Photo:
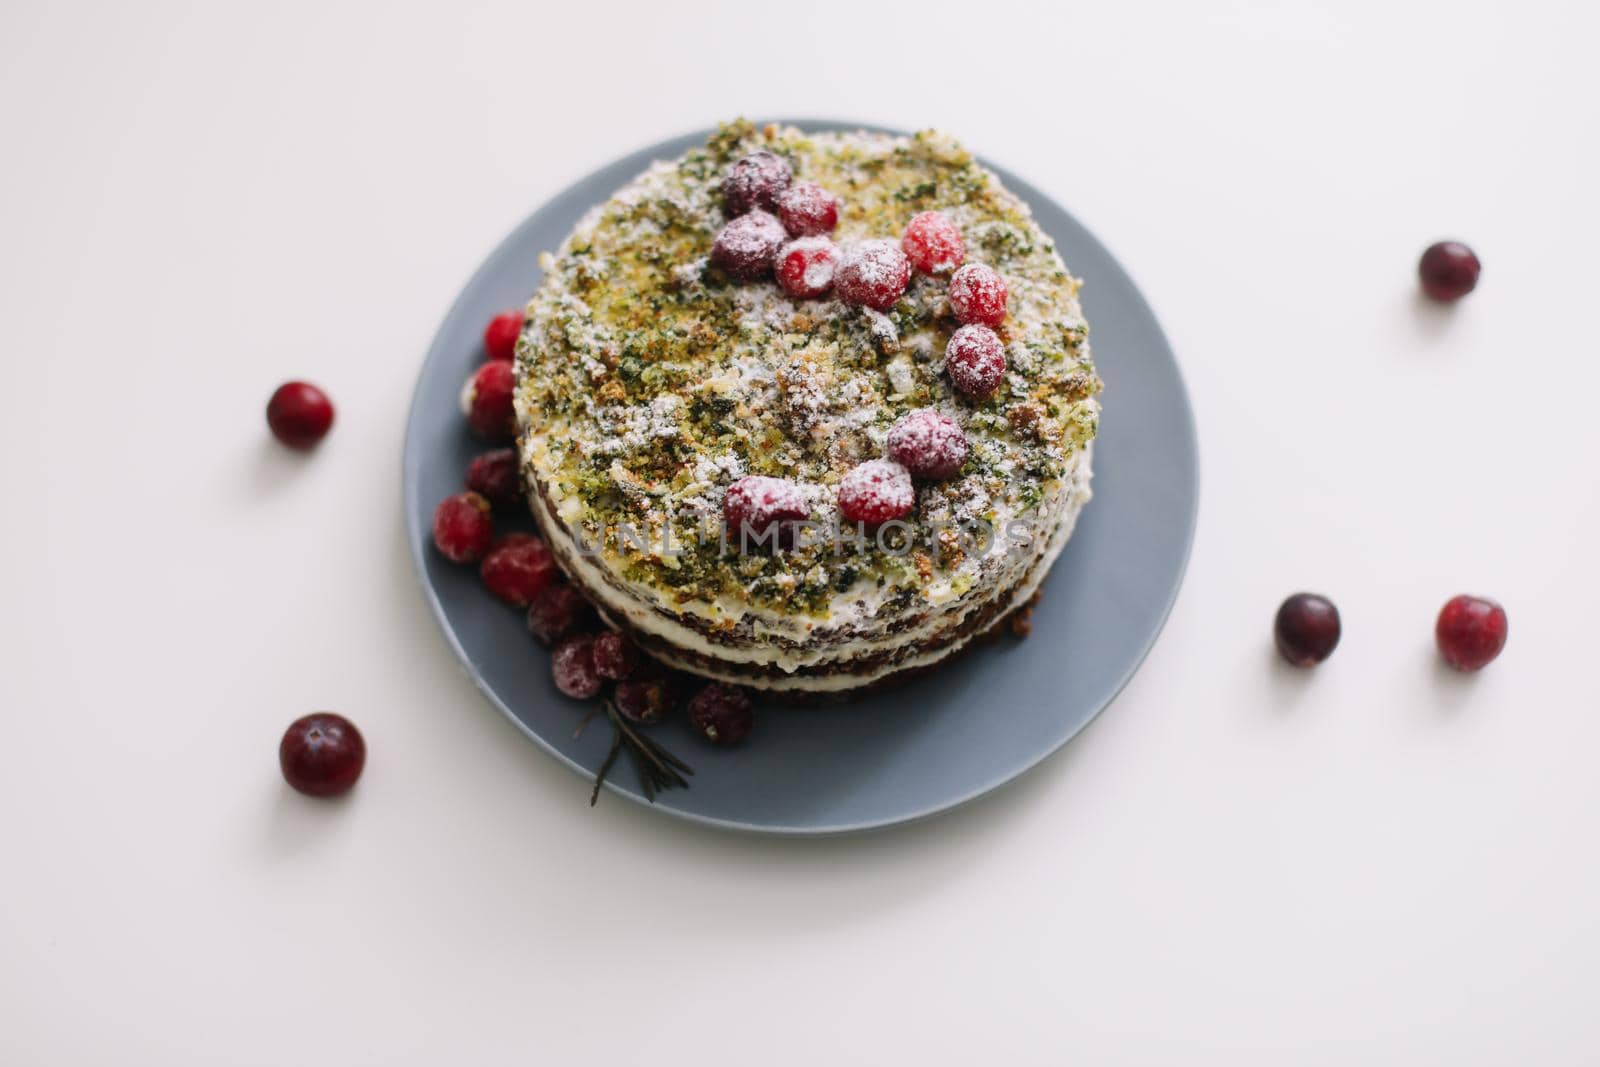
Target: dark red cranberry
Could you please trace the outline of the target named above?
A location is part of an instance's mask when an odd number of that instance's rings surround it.
[[[789,237],[777,218],[764,211],[754,211],[729,221],[717,235],[712,246],[711,261],[731,277],[743,281],[754,281],[770,275],[774,258]]]
[[[1439,302],[1453,302],[1473,291],[1479,279],[1482,265],[1475,253],[1465,244],[1455,241],[1442,241],[1432,245],[1425,250],[1419,262],[1419,275],[1422,288],[1429,297]]]
[[[486,588],[501,601],[519,607],[526,607],[549,586],[556,574],[557,568],[553,555],[545,541],[528,534],[514,533],[505,536],[492,546],[480,565],[480,576]]]
[[[341,716],[330,712],[319,712],[304,716],[291,724],[280,741],[279,757],[282,773],[288,784],[301,793],[318,797],[338,796],[352,788],[362,773],[366,755],[364,739],[353,723]]]
[[[267,406],[266,415],[270,430],[279,441],[288,446],[299,449],[307,449],[317,444],[327,434],[334,420],[334,408],[328,396],[317,386],[301,381],[291,381],[280,386],[272,395]]]
[[[628,679],[618,682],[613,693],[613,701],[619,713],[630,720],[646,724],[657,723],[666,717],[673,705],[669,682],[665,677]]]
[[[930,274],[939,274],[953,271],[962,264],[965,255],[964,242],[959,229],[944,213],[931,211],[915,215],[908,224],[900,245],[915,269]]]
[[[771,526],[805,519],[810,514],[804,495],[798,484],[790,480],[763,476],[747,476],[736,481],[728,487],[723,506],[725,525],[730,536],[738,537],[747,526],[753,536],[760,537]]]
[[[872,528],[888,521],[902,518],[911,511],[915,503],[915,492],[909,471],[897,462],[880,459],[863,462],[847,472],[837,488],[837,500],[841,518],[848,523],[861,523]]]
[[[985,264],[969,263],[956,270],[949,283],[948,297],[957,318],[963,323],[997,327],[1004,321],[1006,314],[1007,288],[1003,279],[995,270]]]
[[[895,242],[885,239],[872,239],[853,243],[844,250],[834,276],[834,285],[840,299],[850,304],[862,305],[884,312],[894,306],[909,285],[911,265],[905,254]]]
[[[1340,615],[1330,599],[1316,594],[1297,593],[1284,600],[1275,616],[1274,633],[1277,648],[1285,660],[1297,667],[1310,667],[1322,662],[1333,652],[1341,636]]]
[[[725,746],[737,745],[747,737],[753,725],[753,706],[750,697],[743,690],[719,684],[713,684],[706,687],[694,696],[689,705],[689,717],[695,729],[710,742]]]
[[[731,217],[740,216],[754,209],[773,211],[777,209],[777,198],[791,183],[792,173],[788,163],[772,152],[763,150],[750,154],[735,162],[723,180],[721,189],[726,213]]]
[[[947,479],[956,475],[965,463],[969,452],[969,443],[963,430],[953,419],[932,409],[925,408],[910,412],[896,422],[887,435],[886,450],[888,458],[907,468],[914,477],[931,480]]]
[[[511,362],[492,360],[480,366],[469,380],[462,394],[462,407],[473,430],[482,438],[493,443],[509,443],[515,436],[516,422],[513,402],[514,384],[514,372]]]
[[[593,658],[594,637],[586,634],[569,637],[556,646],[551,658],[552,674],[557,688],[565,695],[578,699],[586,699],[597,695],[602,687],[602,679],[596,670]]]
[[[483,453],[474,458],[469,466],[466,478],[466,488],[487,498],[495,509],[509,512],[519,511],[524,498],[517,453],[509,447]]]
[[[824,234],[832,231],[837,226],[839,201],[834,196],[818,184],[810,182],[796,182],[777,197],[778,215],[786,230],[795,237]]]
[[[1490,599],[1459,594],[1446,603],[1440,613],[1436,625],[1436,639],[1439,650],[1445,661],[1458,670],[1476,671],[1494,660],[1504,648],[1508,634],[1508,618],[1502,606]]]
[[[975,400],[986,400],[998,387],[1004,376],[1007,366],[1003,343],[990,328],[980,325],[967,325],[959,328],[952,336],[946,348],[946,370],[955,389]]]
[[[494,532],[489,501],[475,492],[464,492],[442,500],[434,512],[432,529],[435,546],[447,558],[456,563],[472,563],[482,558],[493,542]]]
[[[544,645],[551,646],[576,633],[596,625],[598,621],[594,608],[574,586],[558,580],[553,582],[530,603],[527,618],[528,629],[533,636]]]
[[[839,258],[838,250],[831,240],[824,236],[811,236],[795,240],[782,247],[776,256],[775,273],[779,284],[787,294],[798,299],[804,299],[822,296],[832,287]]]
[[[602,678],[618,681],[631,677],[638,668],[641,660],[641,654],[632,640],[620,632],[606,631],[595,638],[593,655],[596,669]]]
[[[509,361],[514,358],[516,344],[524,324],[524,312],[520,310],[511,310],[500,313],[490,320],[483,335],[484,347],[489,359]]]

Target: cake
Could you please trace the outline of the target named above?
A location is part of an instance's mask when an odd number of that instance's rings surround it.
[[[788,699],[836,696],[902,679],[951,657],[1035,595],[1088,499],[1099,390],[1074,279],[1024,203],[945,134],[821,133],[732,122],[677,159],[659,161],[585,216],[544,267],[515,355],[519,461],[534,516],[562,568],[608,620],[669,666]]]

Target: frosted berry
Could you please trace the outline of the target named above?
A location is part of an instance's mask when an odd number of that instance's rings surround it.
[[[515,436],[515,415],[513,403],[514,375],[512,364],[506,361],[492,360],[481,365],[466,384],[461,397],[462,410],[475,433],[491,443],[509,443]]]
[[[795,237],[824,234],[832,231],[837,226],[839,202],[835,196],[816,183],[808,182],[796,182],[777,197],[778,215],[786,230]]]
[[[511,310],[500,313],[492,318],[484,331],[483,340],[484,347],[489,359],[509,361],[514,358],[516,344],[524,324],[524,313],[520,310]]]
[[[551,646],[572,635],[595,625],[598,620],[593,607],[575,587],[558,579],[553,581],[533,599],[528,608],[527,625],[530,632],[541,644]]]
[[[516,452],[509,447],[481,453],[470,462],[466,477],[466,488],[485,497],[496,510],[516,511],[524,498]]]
[[[641,656],[637,646],[624,634],[614,631],[607,631],[594,638],[594,661],[597,672],[604,678],[618,681],[630,678],[640,664]]]
[[[271,432],[282,444],[299,449],[307,449],[317,444],[327,434],[334,420],[334,408],[328,396],[317,386],[301,381],[292,381],[282,385],[272,394],[266,409],[266,418]]]
[[[946,370],[955,389],[975,400],[987,399],[996,390],[1004,376],[1007,364],[1003,345],[998,336],[988,327],[980,325],[967,325],[957,329],[946,346]]]
[[[930,274],[940,274],[953,271],[963,263],[965,253],[964,242],[960,231],[949,217],[940,212],[931,211],[921,213],[913,217],[907,226],[901,242],[902,249],[915,269]]]
[[[717,235],[713,244],[711,260],[731,277],[744,281],[758,280],[770,274],[775,256],[789,237],[776,217],[764,211],[754,211],[729,221]]]
[[[853,243],[844,249],[834,276],[834,283],[838,297],[848,303],[866,306],[884,312],[895,305],[908,286],[911,274],[911,265],[905,254],[895,242],[885,239],[873,239]]]
[[[774,522],[779,524],[805,519],[809,513],[806,500],[798,484],[790,480],[764,476],[747,476],[736,481],[728,487],[722,506],[726,529],[731,536],[738,537],[743,528],[748,527],[753,536],[760,537]]]
[[[726,213],[730,217],[741,216],[753,209],[776,210],[778,197],[791,183],[792,173],[788,163],[772,152],[763,150],[752,153],[735,162],[723,180],[721,188]]]
[[[957,318],[964,323],[998,327],[1006,318],[1007,288],[1002,277],[988,265],[970,262],[956,270],[949,283],[948,297]]]
[[[1278,610],[1274,623],[1274,637],[1277,648],[1286,661],[1297,667],[1310,667],[1322,662],[1334,651],[1340,639],[1342,630],[1340,617],[1336,607],[1327,597],[1308,593],[1297,593],[1285,599]]]
[[[1438,617],[1436,625],[1436,643],[1445,661],[1460,671],[1476,671],[1495,659],[1503,649],[1508,636],[1508,620],[1504,609],[1496,601],[1476,596],[1458,595],[1445,604]]]
[[[545,541],[528,534],[512,533],[502,538],[492,546],[480,564],[480,577],[490,592],[503,602],[519,607],[526,607],[551,584],[557,570],[553,555]]]
[[[490,548],[494,534],[489,501],[475,492],[465,492],[446,498],[437,506],[433,517],[432,532],[435,545],[446,558],[458,563],[478,562]]]
[[[690,702],[688,712],[695,730],[708,740],[718,745],[729,746],[742,742],[750,733],[754,718],[751,699],[743,690],[719,684],[712,684],[698,692]]]
[[[1432,299],[1441,302],[1453,302],[1473,291],[1479,279],[1482,266],[1475,253],[1465,244],[1455,241],[1444,241],[1433,244],[1424,251],[1419,263],[1419,278],[1424,292]]]
[[[593,659],[594,636],[587,634],[565,638],[553,651],[551,661],[552,676],[557,687],[563,694],[578,699],[585,699],[595,696],[602,687],[602,680],[595,667]]]
[[[330,797],[342,794],[352,788],[362,773],[366,756],[364,739],[353,723],[342,716],[327,711],[305,715],[291,724],[280,741],[279,758],[281,771],[288,784],[301,793],[318,797]]]
[[[846,474],[838,485],[837,500],[841,517],[847,523],[862,523],[871,528],[903,517],[911,511],[915,501],[915,492],[909,470],[897,462],[879,459],[861,463]]]
[[[664,677],[631,679],[618,682],[613,692],[613,702],[620,714],[633,721],[645,724],[654,724],[665,718],[673,706],[670,682]]]
[[[963,430],[953,419],[932,409],[919,409],[909,413],[896,422],[887,435],[886,450],[889,459],[902,465],[916,478],[934,480],[948,479],[958,473],[968,457],[969,443]]]
[[[777,255],[775,271],[778,282],[787,294],[798,299],[814,298],[822,295],[832,288],[839,258],[838,248],[825,235],[799,238],[784,246]]]

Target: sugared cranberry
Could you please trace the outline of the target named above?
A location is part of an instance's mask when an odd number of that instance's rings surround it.
[[[839,202],[835,196],[816,183],[798,181],[777,197],[778,215],[786,230],[795,237],[824,234],[832,231],[837,226]]]
[[[501,313],[492,318],[486,327],[483,337],[484,347],[489,359],[510,361],[514,358],[516,344],[524,324],[524,314],[522,310],[509,310]]]
[[[832,287],[839,258],[837,247],[825,235],[799,238],[784,246],[777,255],[775,271],[778,282],[787,294],[798,299],[814,298],[823,295]]]
[[[1327,597],[1308,593],[1297,593],[1284,600],[1275,616],[1274,635],[1277,648],[1285,660],[1297,667],[1310,667],[1322,662],[1333,652],[1341,636],[1340,616],[1335,606]]]
[[[606,631],[595,638],[593,655],[596,669],[602,678],[618,681],[630,678],[640,664],[641,656],[637,647],[627,635],[614,631]]]
[[[432,525],[434,544],[445,557],[456,563],[472,563],[482,558],[492,545],[494,533],[490,504],[483,496],[470,491],[451,496],[440,502],[434,513]]]
[[[708,740],[718,745],[729,746],[742,742],[750,733],[754,720],[752,700],[743,690],[719,684],[714,684],[706,687],[694,696],[689,705],[689,717],[695,729]]]
[[[900,245],[914,268],[927,274],[939,274],[952,271],[962,264],[965,253],[964,242],[958,227],[943,212],[929,211],[914,216],[908,224]]]
[[[969,263],[956,270],[949,283],[948,297],[957,319],[966,324],[977,324],[997,328],[1006,318],[1007,288],[1003,279],[995,270],[985,264]]]
[[[967,325],[959,328],[952,336],[946,347],[946,370],[955,388],[965,395],[976,400],[986,399],[996,390],[1004,376],[1007,366],[1003,344],[993,330],[981,325]]]
[[[1453,302],[1473,291],[1479,279],[1481,268],[1480,260],[1469,247],[1458,241],[1441,241],[1427,248],[1420,259],[1418,271],[1422,288],[1429,297],[1439,302]]]
[[[915,491],[909,471],[896,461],[879,459],[861,463],[845,474],[837,489],[837,500],[841,518],[848,523],[862,523],[871,528],[902,517],[910,512],[915,503]]]
[[[293,722],[282,737],[279,752],[280,768],[287,783],[301,793],[318,797],[330,797],[344,794],[356,783],[363,770],[366,754],[364,739],[355,726],[342,716],[327,711],[307,715]]]
[[[514,533],[505,536],[492,546],[480,565],[480,576],[486,588],[501,601],[519,607],[526,607],[550,585],[558,569],[549,547],[543,540],[528,534]]]
[[[271,432],[282,443],[293,448],[304,449],[314,446],[327,434],[334,420],[334,408],[328,396],[317,386],[301,381],[292,381],[282,385],[272,394],[266,409],[266,416]]]
[[[596,670],[593,658],[594,637],[586,634],[567,638],[557,645],[552,654],[551,665],[553,679],[558,689],[565,695],[578,699],[585,699],[595,696],[602,687],[602,679]]]
[[[887,457],[907,468],[915,478],[939,480],[954,477],[965,463],[969,452],[969,443],[963,430],[953,419],[932,409],[918,409],[907,414],[897,421],[886,436]]]
[[[723,511],[726,529],[731,537],[739,537],[747,527],[752,537],[761,538],[775,524],[783,524],[805,519],[809,513],[806,500],[799,486],[790,480],[764,476],[747,476],[736,481],[728,487],[724,500]]]
[[[493,443],[508,443],[515,437],[515,415],[513,403],[514,375],[512,364],[506,361],[492,360],[481,365],[467,382],[461,397],[461,406],[473,430],[482,438]]]
[[[531,634],[544,645],[551,646],[572,635],[595,625],[598,620],[593,607],[574,586],[558,580],[553,582],[530,603],[526,623]]]
[[[731,277],[744,281],[758,280],[770,274],[775,256],[789,237],[776,217],[764,211],[754,211],[729,221],[717,235],[713,244],[711,260]]]
[[[1458,670],[1476,671],[1495,659],[1503,649],[1508,636],[1508,618],[1502,606],[1490,599],[1459,594],[1445,604],[1438,617],[1436,625],[1436,639],[1439,650],[1445,661]]]
[[[648,679],[634,679],[619,681],[614,690],[613,701],[619,712],[630,720],[647,724],[657,723],[666,717],[673,704],[669,681],[664,677]]]
[[[731,217],[742,215],[757,208],[773,212],[777,207],[777,198],[790,184],[793,175],[787,162],[772,152],[762,150],[750,154],[735,162],[723,180],[721,188],[726,213]]]
[[[482,453],[473,459],[466,474],[466,488],[487,498],[494,508],[510,512],[518,511],[524,496],[516,452],[509,447]]]
[[[895,242],[885,239],[874,239],[855,242],[846,247],[841,256],[833,279],[838,296],[847,303],[866,306],[884,312],[895,305],[908,286],[911,274],[911,265],[905,254]]]

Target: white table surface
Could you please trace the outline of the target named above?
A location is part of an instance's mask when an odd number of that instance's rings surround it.
[[[1470,1064],[1600,1063],[1600,725],[1594,607],[1600,588],[1600,349],[1592,329],[1600,242],[1600,19],[1590,3],[1185,3],[681,5],[75,4],[29,1],[0,9],[0,308],[6,329],[0,781],[0,1063],[31,1064]],[[1187,582],[1163,637],[1130,688],[1089,732],[1015,786],[946,818],[857,840],[771,841],[699,830],[588,791],[489,709],[458,670],[416,590],[399,523],[399,450],[407,399],[425,344],[469,271],[516,221],[576,177],[645,143],[737,114],[804,114],[948,129],[1062,201],[1110,245],[1144,287],[1180,354],[1197,411],[1204,469],[1200,526]],[[341,710],[367,733],[370,764],[349,803],[311,803],[281,784],[274,749],[287,721],[316,707]],[[1501,598],[1512,620],[1508,651],[1480,676],[1459,678],[1436,665],[1431,623],[1443,600],[1465,590]],[[1334,595],[1346,624],[1336,657],[1309,675],[1276,664],[1267,633],[1278,600],[1301,587]],[[260,415],[271,388],[295,375],[322,382],[339,404],[336,430],[309,460],[275,446]],[[1480,291],[1447,313],[1415,297],[1414,259],[1439,236],[1470,240],[1486,263]]]

